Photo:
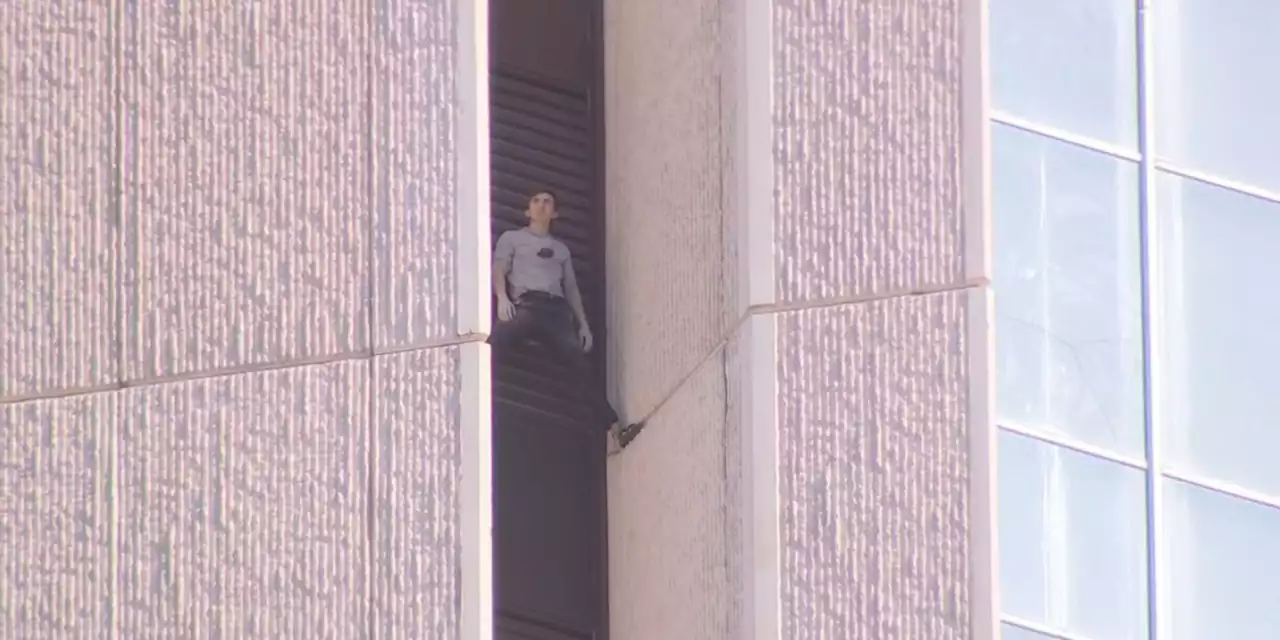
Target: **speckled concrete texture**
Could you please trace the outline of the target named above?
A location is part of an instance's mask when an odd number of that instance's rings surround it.
[[[734,321],[735,235],[727,203],[735,203],[732,123],[734,88],[726,73],[732,70],[733,25],[726,22],[731,3],[714,0],[637,2],[606,0],[608,252],[612,376],[623,415],[633,420],[652,415],[645,429],[623,454],[609,462],[611,638],[615,640],[662,638],[738,639],[740,573],[739,512],[734,501],[738,483],[728,465],[737,463],[736,421],[727,420],[738,409],[729,405],[737,389],[726,389],[725,343]]]
[[[377,106],[373,115],[374,149],[374,228],[372,236],[374,279],[374,341],[379,349],[417,346],[442,340],[456,334],[455,289],[458,285],[456,259],[459,234],[454,213],[457,182],[455,163],[457,110],[454,99],[457,73],[455,56],[455,23],[458,11],[454,1],[381,0],[374,3],[374,94]],[[318,13],[333,13],[328,5],[316,4]]]
[[[696,638],[708,640],[734,640],[728,584],[728,565],[733,548],[728,529],[725,433],[726,403],[723,358],[718,356],[704,364],[651,420],[644,434],[609,469],[611,587],[610,592],[611,640],[648,640],[652,638]]]
[[[122,74],[124,209],[125,377],[139,379],[322,356],[362,349],[368,345],[367,325],[369,240],[369,103],[367,15],[358,3],[336,12],[315,1],[297,0],[257,5],[202,0],[179,3],[125,3]]]
[[[974,609],[991,596],[973,593],[975,556],[973,535],[989,535],[984,523],[971,522],[971,437],[986,426],[971,424],[977,394],[984,395],[988,382],[970,377],[984,345],[970,345],[969,289],[983,283],[965,281],[982,266],[964,264],[983,228],[965,228],[982,217],[963,210],[978,199],[966,199],[960,164],[980,155],[962,146],[961,3],[954,0],[878,0],[868,1],[773,0],[775,260],[779,300],[793,310],[778,312],[777,385],[781,576],[781,637],[797,639],[898,640],[971,638]]]
[[[120,369],[115,344],[119,329],[114,272],[119,237],[113,214],[111,152],[115,130],[110,75],[110,36],[106,3],[7,2],[0,23],[0,168],[0,334],[0,398],[40,394],[55,390],[92,387],[115,381]]]
[[[460,240],[454,208],[460,185],[454,1],[381,0],[336,10],[313,0],[250,4],[197,0],[178,3],[16,3],[0,21],[0,330],[0,546],[0,625],[20,638],[460,638],[464,631],[462,518],[464,394],[459,345],[369,357],[370,353],[447,344],[457,330]],[[775,605],[746,587],[759,572],[742,541],[774,516],[781,535],[781,627],[771,640],[968,640],[978,595],[972,591],[969,447],[975,374],[966,278],[970,230],[962,210],[959,0],[772,0],[772,40],[773,242],[751,257],[776,266],[778,300],[760,301],[752,313],[777,315],[777,351],[749,362],[739,342],[740,228],[757,208],[738,184],[740,44],[747,0],[606,0],[610,356],[622,413],[653,418],[631,447],[609,461],[612,628],[615,640],[662,638],[763,639],[751,608]],[[781,513],[759,515],[744,467],[742,442],[776,428]],[[751,419],[743,386],[765,372],[777,376],[777,423]]]
[[[459,393],[459,347],[448,347],[378,357],[375,362],[376,493],[375,497],[374,598],[377,615],[375,636],[390,640],[460,637],[460,519],[461,446]]]
[[[728,621],[725,627],[725,637],[729,640],[740,640],[749,637],[743,626],[743,613],[747,596],[745,591],[750,563],[743,553],[745,536],[744,506],[748,496],[745,490],[746,481],[743,465],[743,413],[748,410],[743,395],[746,366],[740,330],[725,345],[723,355],[725,402],[723,437],[724,501],[721,507],[723,512],[726,567],[725,574],[725,597]]]
[[[778,315],[778,388],[782,574],[782,637],[797,639],[886,640],[969,639],[968,448],[969,387],[966,292],[952,292],[785,313]]]
[[[725,334],[725,284],[728,279],[723,258],[720,152],[719,29],[718,3],[713,0],[667,0],[644,2],[606,1],[607,144],[609,319],[614,386],[621,390],[618,406],[625,417],[638,418],[654,409],[716,346]]]
[[[373,347],[396,351],[453,340],[456,332],[456,110],[454,101],[457,3],[398,0],[354,4],[340,11],[311,0],[248,4],[198,0],[178,3],[16,3],[0,19],[0,326],[0,518],[0,636],[20,638],[458,638],[463,630],[462,466],[463,388],[457,345],[370,358]],[[469,573],[474,606],[486,606],[485,581]]]
[[[337,363],[146,387],[124,392],[116,463],[119,638],[367,638],[367,456],[369,421],[368,365],[363,361]]]
[[[110,628],[111,578],[110,442],[118,404],[114,392],[88,396],[13,404],[0,407],[0,552],[0,633],[3,637],[36,640],[60,640],[66,638],[105,638]]]
[[[739,175],[745,161],[741,156],[737,132],[741,115],[739,84],[742,80],[741,48],[744,36],[740,29],[742,4],[752,0],[718,0],[718,27],[716,32],[718,43],[716,83],[719,119],[718,149],[720,217],[720,250],[723,279],[721,286],[721,326],[727,332],[740,323],[746,300],[740,300],[741,289],[738,285],[739,252],[740,230],[744,223],[744,196],[740,192]]]
[[[942,288],[961,284],[965,277],[960,151],[961,115],[960,1],[954,0],[773,0],[776,260],[779,299],[789,302]]]
[[[690,11],[697,25],[705,11],[716,18],[718,44],[683,41],[690,24],[670,25],[662,3],[614,8],[610,50],[610,243],[615,368],[624,406],[645,411],[666,389],[677,389],[633,445],[611,465],[611,546],[614,634],[623,637],[768,637],[769,629],[735,627],[768,619],[740,615],[743,606],[769,608],[767,601],[747,602],[743,517],[759,486],[744,486],[740,459],[746,397],[739,397],[748,368],[777,366],[780,576],[759,575],[780,582],[780,637],[847,640],[969,638],[968,421],[970,402],[965,306],[965,220],[961,199],[959,3],[880,1],[866,3],[784,0],[773,3],[773,254],[750,257],[776,262],[778,302],[797,310],[755,309],[779,317],[776,362],[749,362],[728,339],[727,396],[700,395],[687,368],[730,331],[739,279],[737,225],[752,223],[734,177],[742,167],[729,133],[737,136],[734,82],[743,81],[735,41],[745,5],[732,1]],[[930,297],[891,298],[849,306],[806,308],[850,299],[900,295],[913,291],[945,291]],[[720,197],[716,207],[680,207],[690,190]],[[707,586],[705,568],[722,557],[722,584]],[[689,520],[721,527],[719,536],[691,534]],[[719,433],[720,458],[701,453]],[[676,138],[669,117],[692,123]],[[711,601],[727,622],[703,614]],[[692,476],[716,479],[713,491]],[[716,109],[712,124],[700,113]],[[645,620],[639,611],[664,612]]]

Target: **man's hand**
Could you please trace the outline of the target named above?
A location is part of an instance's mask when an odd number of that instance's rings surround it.
[[[584,323],[580,325],[579,334],[580,342],[584,352],[588,352],[591,350],[593,342],[593,336],[588,326]]]
[[[504,322],[512,320],[516,314],[516,308],[513,302],[508,297],[504,296],[498,299],[498,314],[499,320]]]

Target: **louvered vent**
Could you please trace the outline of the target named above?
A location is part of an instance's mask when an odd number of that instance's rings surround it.
[[[591,134],[593,122],[587,97],[515,76],[494,72],[491,76],[492,170],[493,243],[502,232],[525,225],[524,210],[529,196],[541,189],[550,189],[560,196],[559,215],[552,232],[570,247],[593,329],[602,327],[600,302],[602,265],[597,242],[600,233],[598,212],[591,211],[594,149]],[[538,346],[513,350],[496,368],[495,396],[500,402],[519,405],[555,418],[579,420],[584,416],[566,370],[557,363],[549,363],[547,354]],[[597,336],[597,345],[603,345],[603,336]]]

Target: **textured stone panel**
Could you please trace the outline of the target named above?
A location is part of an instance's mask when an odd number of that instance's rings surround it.
[[[884,640],[969,639],[968,498],[968,385],[965,295],[964,291],[780,314],[778,332],[778,371],[783,637],[798,639]]]
[[[425,2],[410,0],[380,0],[375,6],[375,161],[375,223],[373,236],[375,345],[382,348],[422,344],[456,333],[456,245],[455,198],[458,187],[455,166],[457,108],[455,101],[456,73],[455,45],[456,0]]]
[[[0,532],[0,625],[4,637],[31,640],[108,638],[111,604],[108,485],[110,431],[116,420],[116,397],[111,393],[64,399],[13,404],[0,407]]]
[[[335,363],[140,388],[126,392],[118,449],[119,638],[166,638],[310,638],[340,640],[367,638],[367,511],[368,361]]]
[[[774,80],[776,261],[779,299],[791,301],[935,287],[961,282],[964,276],[960,162],[960,0],[776,0],[774,4]]]
[[[662,0],[631,2],[612,0],[606,6],[608,154],[607,161],[610,328],[616,386],[624,392],[620,406],[624,416],[637,417],[650,410],[712,352],[727,327],[720,156],[719,19],[715,0]]]
[[[736,640],[730,606],[734,599],[728,579],[730,555],[738,550],[729,538],[728,521],[736,517],[729,509],[725,449],[726,400],[723,358],[718,356],[702,367],[653,417],[646,428],[624,453],[609,460],[610,637],[616,640],[648,640],[654,638],[694,638],[709,640]]]
[[[112,40],[106,3],[6,2],[0,28],[0,228],[0,398],[101,385],[118,378],[118,359],[112,344],[119,328],[114,270],[118,234],[112,196],[113,100],[109,70]]]
[[[742,627],[743,611],[747,597],[747,575],[749,561],[745,554],[744,514],[750,497],[746,493],[743,459],[744,416],[750,409],[746,404],[748,397],[743,393],[746,369],[749,365],[742,339],[742,331],[738,330],[726,345],[723,357],[724,363],[725,407],[723,443],[725,487],[724,513],[727,597],[726,602],[728,621],[726,628],[727,637],[734,640],[747,637],[747,631]]]
[[[339,12],[323,2],[300,0],[248,3],[196,0],[178,3],[126,2],[123,82],[125,161],[126,376],[133,379],[300,359],[367,347],[369,184],[368,18],[364,4],[354,2]]]
[[[376,636],[389,639],[432,638],[459,639],[461,606],[459,598],[461,575],[460,504],[461,462],[459,348],[451,347],[380,356],[376,361],[374,398],[377,435],[376,473],[374,593],[377,613]]]
[[[724,328],[732,327],[740,320],[746,301],[740,299],[739,251],[746,251],[745,247],[739,249],[739,233],[745,223],[744,198],[739,181],[747,163],[741,148],[738,128],[742,117],[740,106],[744,65],[742,48],[745,35],[741,27],[746,3],[755,0],[719,0],[717,32],[717,75],[719,123],[718,150],[719,163],[720,233],[722,274],[722,314]]]

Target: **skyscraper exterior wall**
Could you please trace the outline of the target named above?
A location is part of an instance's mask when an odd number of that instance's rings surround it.
[[[992,638],[993,601],[987,314],[981,4],[944,2],[774,2],[606,3],[608,98],[612,358],[616,391],[629,417],[648,417],[648,428],[610,466],[612,614],[616,638]]]
[[[1280,58],[1277,5],[1239,0],[1032,2],[992,0],[990,74],[998,398],[1002,612],[1005,639],[1263,639],[1280,635],[1274,576],[1280,567],[1280,475],[1274,462],[1279,408],[1271,373],[1280,351],[1275,330],[1280,316],[1273,285],[1280,212],[1275,83],[1266,81]]]
[[[484,11],[480,2],[393,0],[341,9],[298,0],[259,6],[17,3],[3,20],[3,240],[0,381],[5,436],[0,621],[16,638],[311,637],[488,638],[493,606],[489,567],[488,197]],[[989,638],[995,633],[984,65],[984,4],[957,0],[606,2],[610,383],[621,412],[648,425],[610,464],[611,617],[613,638]]]
[[[0,423],[3,427],[0,627],[9,638],[237,638],[480,637],[488,619],[486,489],[487,353],[481,341],[487,318],[487,192],[483,127],[483,13],[469,3],[396,1],[335,6],[301,0],[269,3],[10,3],[0,19],[3,75],[0,289]]]

